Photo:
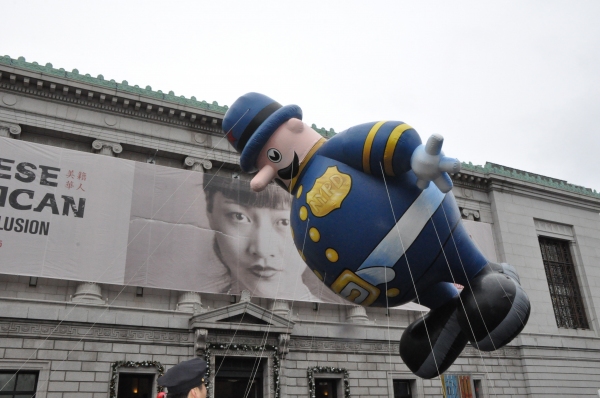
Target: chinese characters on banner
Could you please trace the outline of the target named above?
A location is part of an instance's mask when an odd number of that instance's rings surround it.
[[[65,184],[65,188],[69,189],[73,189],[80,190],[84,192],[86,191],[83,187],[83,182],[87,180],[87,173],[79,170],[76,174],[74,170],[68,170],[66,176],[67,180]],[[74,187],[77,186],[77,188]]]

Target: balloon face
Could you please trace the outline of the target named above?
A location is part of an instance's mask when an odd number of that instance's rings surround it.
[[[268,183],[274,180],[279,185],[284,188],[288,188],[293,178],[298,176],[300,169],[300,162],[303,160],[307,153],[322,137],[299,119],[292,118],[278,128],[268,140],[258,156],[256,165],[259,170],[258,174],[253,180],[252,189],[257,190],[264,189]]]

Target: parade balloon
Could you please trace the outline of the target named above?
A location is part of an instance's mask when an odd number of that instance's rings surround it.
[[[512,265],[490,263],[473,243],[462,223],[449,174],[460,171],[460,161],[442,154],[443,137],[433,134],[424,145],[415,129],[401,121],[385,121],[362,124],[348,129],[327,140],[302,121],[302,109],[295,105],[283,106],[267,96],[257,93],[249,93],[236,100],[224,117],[223,130],[228,140],[240,154],[240,167],[247,172],[257,172],[251,182],[252,190],[260,191],[273,181],[293,195],[290,220],[294,241],[301,257],[323,283],[351,303],[364,306],[391,307],[414,301],[430,309],[427,315],[408,326],[400,340],[400,354],[410,370],[422,378],[432,378],[444,372],[456,359],[469,340],[479,350],[491,351],[507,345],[524,327],[530,314],[530,302]],[[455,283],[465,287],[459,295]]]

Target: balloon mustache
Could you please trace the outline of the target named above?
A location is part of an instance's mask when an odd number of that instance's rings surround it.
[[[290,180],[293,178],[297,176],[299,169],[299,160],[298,156],[294,151],[294,156],[293,160],[289,165],[282,169],[277,172],[278,176],[282,179],[285,180]]]

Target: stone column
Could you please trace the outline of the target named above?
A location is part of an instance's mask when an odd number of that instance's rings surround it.
[[[346,321],[350,323],[365,324],[369,322],[369,319],[366,312],[365,308],[361,306],[348,306],[346,310]]]
[[[19,137],[19,136],[21,132],[21,127],[17,124],[1,121],[0,122],[0,136],[9,138],[11,137],[15,138]]]
[[[71,300],[72,302],[84,304],[105,304],[102,294],[101,286],[99,284],[91,282],[83,282],[76,286],[76,291]]]
[[[182,292],[179,296],[177,306],[177,311],[186,312],[201,313],[205,311],[202,307],[201,297],[199,293],[193,292]]]
[[[184,165],[189,169],[194,171],[203,172],[206,170],[210,170],[212,167],[212,162],[209,160],[205,159],[201,159],[193,157],[186,157],[184,160]]]
[[[271,310],[274,314],[287,318],[290,312],[290,307],[288,302],[283,300],[274,300],[272,305]]]
[[[123,151],[122,147],[119,143],[101,140],[95,140],[92,144],[93,149],[97,151],[97,153],[108,156],[115,156]]]

